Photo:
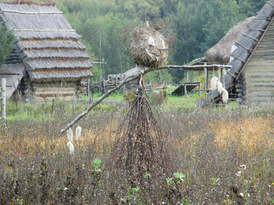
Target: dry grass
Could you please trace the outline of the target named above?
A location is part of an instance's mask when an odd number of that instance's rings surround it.
[[[247,203],[258,204],[271,204],[274,199],[274,164],[273,141],[274,137],[272,108],[267,110],[224,111],[214,110],[193,111],[184,113],[174,109],[164,112],[165,120],[163,127],[176,142],[182,168],[176,171],[185,175],[183,182],[174,180],[160,187],[155,186],[160,179],[153,175],[145,179],[146,186],[142,187],[136,193],[132,190],[139,187],[134,187],[125,179],[114,182],[109,178],[109,174],[104,168],[104,164],[109,157],[114,138],[118,127],[121,123],[124,115],[123,109],[118,109],[113,112],[94,111],[79,122],[83,129],[80,143],[73,142],[75,147],[75,155],[71,157],[68,151],[66,135],[61,135],[60,131],[74,116],[68,116],[64,117],[59,114],[44,122],[32,120],[19,120],[0,125],[0,176],[1,180],[0,195],[0,204],[20,204],[20,200],[26,204],[113,204],[112,197],[118,199],[114,204],[139,204],[154,200],[160,205],[163,201],[167,204],[174,204],[178,201],[182,204],[243,204]],[[92,163],[95,158],[99,158],[103,161],[99,168],[104,172],[95,174],[89,170],[94,169]],[[119,182],[119,188],[111,189],[110,184]],[[246,170],[239,168],[242,164],[246,165]],[[235,174],[241,170],[240,176]]]

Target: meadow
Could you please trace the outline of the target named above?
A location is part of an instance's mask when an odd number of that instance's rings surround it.
[[[194,94],[189,98],[176,97],[168,95],[166,100],[159,102],[164,122],[162,128],[175,143],[176,159],[172,164],[176,164],[176,171],[171,175],[167,176],[153,175],[156,172],[146,173],[139,184],[122,173],[114,176],[108,170],[106,165],[111,158],[114,140],[117,131],[129,109],[129,104],[123,101],[123,97],[119,96],[121,103],[115,104],[103,103],[95,108],[72,128],[74,132],[79,124],[83,130],[79,142],[73,141],[75,152],[74,156],[69,154],[66,134],[60,134],[61,130],[88,106],[88,104],[78,104],[61,101],[56,101],[53,107],[51,103],[35,105],[8,102],[7,109],[7,121],[0,124],[0,204],[167,204],[266,204],[274,204],[274,128],[273,124],[274,104],[263,105],[259,104],[251,107],[239,107],[232,103],[226,109],[211,107],[202,110],[194,107],[193,103],[198,96]]]

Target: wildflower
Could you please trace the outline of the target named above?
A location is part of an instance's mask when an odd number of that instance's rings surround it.
[[[240,164],[240,168],[244,168],[242,169],[246,170],[246,165],[242,164],[241,166]]]
[[[84,165],[83,163],[82,167],[86,166]]]
[[[82,129],[79,125],[76,129],[76,139],[78,143],[78,139],[79,140],[81,135]]]
[[[256,179],[259,180],[259,178]]]
[[[142,188],[145,189],[145,187]]]
[[[244,197],[244,194],[242,193],[238,194],[243,197]]]
[[[196,144],[196,142],[193,143]]]
[[[65,186],[64,191],[68,190],[67,186],[66,188]]]
[[[73,155],[74,153],[74,147],[72,143],[70,142],[68,142],[67,145],[69,148],[70,155]]]
[[[53,153],[53,156],[55,156],[55,153]]]
[[[239,171],[236,173],[236,176],[241,176],[241,173],[243,172]]]
[[[271,184],[274,185],[274,183]]]

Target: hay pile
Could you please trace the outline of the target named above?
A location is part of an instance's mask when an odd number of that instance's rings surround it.
[[[157,31],[149,27],[148,22],[145,27],[140,28],[136,28],[134,31],[134,40],[130,48],[129,52],[132,59],[134,63],[141,67],[154,68],[156,68],[163,65],[167,61],[168,53],[168,46],[167,41],[162,34],[161,34]]]

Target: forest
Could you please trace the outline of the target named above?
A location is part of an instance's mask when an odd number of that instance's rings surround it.
[[[109,74],[122,73],[134,67],[128,52],[132,39],[132,30],[138,26],[143,26],[145,21],[149,21],[153,27],[158,26],[165,37],[170,39],[170,51],[168,60],[168,64],[175,64],[179,65],[186,64],[197,58],[203,57],[205,52],[222,38],[227,32],[231,28],[240,21],[248,17],[253,16],[262,8],[267,0],[140,0],[136,1],[132,0],[55,0],[57,8],[64,12],[65,17],[78,34],[82,35],[82,43],[87,47],[87,51],[90,55],[93,62],[106,61],[105,70],[105,77]],[[170,70],[153,73],[149,78],[156,78],[160,74],[168,82],[178,83],[183,77],[184,72],[176,70]],[[98,63],[93,65],[92,72],[96,79],[102,72]],[[37,0],[41,2],[46,0]]]

